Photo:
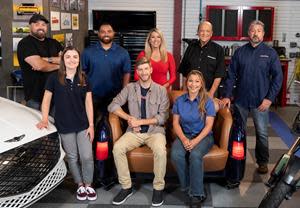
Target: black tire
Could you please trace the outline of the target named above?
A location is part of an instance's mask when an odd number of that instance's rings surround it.
[[[281,180],[282,181],[279,181],[277,185],[269,190],[264,197],[260,204],[258,208],[275,208],[279,207],[282,202],[287,194],[287,193],[291,192],[292,188],[292,187],[287,184]]]

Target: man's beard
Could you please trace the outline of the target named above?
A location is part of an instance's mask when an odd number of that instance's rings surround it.
[[[252,43],[257,44],[261,42],[263,42],[257,37],[259,36],[254,35],[256,36],[253,36],[250,40]]]
[[[44,39],[46,35],[45,36],[45,31],[41,30],[36,31],[38,32],[33,33],[35,32],[31,32],[32,35],[38,39]],[[43,31],[43,33],[40,33],[37,31]]]
[[[113,40],[114,39],[107,36],[103,36],[105,37],[100,38],[100,41],[105,44],[110,44]]]

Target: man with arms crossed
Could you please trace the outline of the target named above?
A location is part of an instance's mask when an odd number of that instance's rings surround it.
[[[60,60],[60,55],[63,49],[59,42],[51,38],[46,38],[48,20],[43,16],[39,14],[35,14],[29,19],[30,34],[21,40],[18,45],[17,50],[18,60],[21,68],[23,72],[24,84],[24,91],[26,103],[27,106],[35,109],[40,110],[40,107],[42,100],[44,92],[44,88],[48,75],[59,68]]]

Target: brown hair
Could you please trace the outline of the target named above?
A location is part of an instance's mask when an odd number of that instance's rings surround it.
[[[161,59],[163,62],[167,62],[168,59],[166,46],[166,42],[164,37],[162,31],[157,28],[154,28],[149,31],[149,32],[145,42],[145,54],[146,58],[150,60],[152,54],[152,50],[151,46],[149,42],[152,34],[153,32],[157,33],[160,37],[161,41],[161,44],[159,48],[160,52]]]
[[[199,107],[198,105],[199,113],[200,111],[202,117],[206,114],[205,105],[209,97],[207,91],[205,87],[205,81],[203,75],[200,71],[196,70],[193,70],[189,72],[186,78],[186,85],[191,75],[196,75],[200,78],[201,82],[201,87],[198,94],[200,98]]]
[[[72,46],[67,46],[62,53],[61,57],[60,68],[58,70],[58,79],[61,84],[64,85],[66,84],[65,80],[66,74],[66,68],[64,60],[64,55],[65,55],[67,51],[74,50],[78,53],[79,57],[79,64],[77,68],[76,74],[79,78],[79,82],[80,86],[85,86],[86,84],[86,77],[84,73],[81,69],[80,64],[80,52],[76,48]]]
[[[142,57],[136,61],[136,68],[138,68],[138,66],[145,64],[149,64],[150,68],[151,67],[151,63],[150,63],[149,59],[146,58],[146,57]]]

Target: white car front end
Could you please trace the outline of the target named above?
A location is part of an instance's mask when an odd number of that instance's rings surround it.
[[[58,134],[54,125],[50,123],[48,129],[41,130],[37,129],[35,125],[40,120],[41,116],[40,112],[34,110],[12,101],[0,97],[0,185],[0,207],[27,207],[41,198],[61,183],[66,175],[67,171],[63,158],[65,154],[61,147]]]

